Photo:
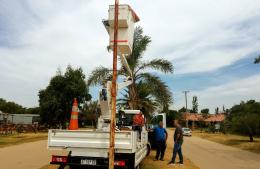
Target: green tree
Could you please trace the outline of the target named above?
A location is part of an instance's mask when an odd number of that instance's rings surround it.
[[[40,114],[40,108],[38,107],[34,107],[32,108],[27,108],[26,111],[27,114]]]
[[[154,111],[158,105],[156,101],[154,101],[154,99],[149,95],[154,92],[152,88],[149,87],[149,84],[145,83],[142,82],[144,81],[140,81],[136,84],[136,88],[138,95],[138,99],[137,106],[140,110],[142,108],[143,113],[147,116],[148,115],[149,117],[149,113]],[[130,99],[128,90],[125,90],[125,93],[124,93],[122,98],[118,99],[119,104],[118,105],[126,107],[130,106],[127,104],[131,101]],[[165,110],[164,112],[166,112]]]
[[[168,127],[173,127],[173,122],[174,120],[178,119],[178,120],[182,118],[182,113],[175,110],[169,110],[166,116],[166,122]]]
[[[219,112],[219,108],[218,106],[215,110],[215,114],[218,114]]]
[[[256,58],[255,59],[254,63],[257,64],[259,64],[260,62],[260,55]]]
[[[235,132],[243,134],[247,134],[249,136],[250,142],[253,142],[253,136],[257,134],[260,134],[259,132],[260,126],[260,103],[253,100],[250,100],[246,102],[242,102],[238,105],[236,105],[231,108],[229,117],[226,119],[229,120],[231,123],[231,127]]]
[[[5,100],[5,99],[0,98],[0,110],[3,112],[13,114],[39,114],[39,107],[30,108],[26,108],[14,102],[10,102]]]
[[[224,104],[222,108],[223,113],[227,112],[226,111]]]
[[[198,100],[197,96],[193,96],[192,105],[192,111],[190,112],[194,113],[198,113]]]
[[[2,112],[14,114],[22,114],[26,113],[26,108],[25,108],[18,104],[14,102],[10,102],[5,100],[1,98],[0,99],[0,109]]]
[[[201,109],[201,113],[204,114],[209,114],[209,109],[207,108],[203,108],[205,109]]]
[[[128,87],[124,92],[123,97],[121,100],[122,104],[128,105],[132,109],[140,109],[140,106],[144,107],[147,110],[155,109],[155,107],[163,109],[167,109],[172,102],[172,94],[167,86],[156,74],[147,72],[147,70],[151,70],[151,69],[163,72],[164,73],[173,73],[173,67],[172,63],[166,60],[162,59],[154,59],[150,61],[143,61],[143,54],[146,50],[148,46],[151,42],[151,38],[149,36],[143,35],[143,30],[140,26],[135,29],[134,35],[132,53],[131,55],[127,57],[127,61],[131,70],[130,74],[123,65],[117,73],[122,77],[131,77],[134,83]],[[88,80],[88,85],[94,85],[101,84],[105,81],[110,80],[112,76],[112,72],[111,69],[100,66],[93,70]]]
[[[77,98],[79,105],[84,102],[90,100],[91,96],[88,93],[88,89],[85,83],[85,77],[82,68],[74,69],[69,65],[66,70],[65,74],[63,74],[59,70],[56,75],[50,80],[49,84],[46,89],[39,91],[39,97],[40,111],[42,122],[51,126],[60,125],[65,126],[66,122],[69,122],[70,114],[74,98]]]
[[[177,111],[182,113],[186,112],[189,112],[189,110],[186,111],[186,109],[187,108],[183,107]]]
[[[99,116],[99,108],[98,101],[89,101],[84,104],[80,120],[86,124],[91,124],[93,128],[94,127],[95,127],[97,123],[97,120]],[[90,122],[92,123],[89,123]]]

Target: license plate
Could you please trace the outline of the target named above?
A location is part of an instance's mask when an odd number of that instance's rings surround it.
[[[96,165],[96,160],[84,159],[81,160],[81,165]]]

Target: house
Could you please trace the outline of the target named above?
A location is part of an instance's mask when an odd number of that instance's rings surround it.
[[[211,115],[207,117],[204,121],[207,123],[213,124],[215,125],[215,129],[217,130],[221,129],[220,128],[221,123],[225,120],[226,116],[226,114],[224,113],[220,113],[212,115]]]
[[[206,124],[214,124],[216,127],[216,129],[219,129],[220,125],[225,119],[226,115],[225,113],[211,114],[210,114],[207,116],[206,117],[199,113],[192,113],[187,112],[183,113],[183,120],[185,123],[186,127],[195,128],[197,127],[200,122],[204,122]]]
[[[0,112],[0,124],[7,122],[7,123],[18,124],[33,124],[35,122],[39,122],[40,120],[40,115],[36,114],[15,114],[3,113],[1,110]]]

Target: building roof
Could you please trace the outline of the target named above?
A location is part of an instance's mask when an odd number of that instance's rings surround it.
[[[190,113],[186,112],[185,114],[184,112],[184,118],[185,120],[194,121],[199,121],[203,119],[202,115],[197,113]]]
[[[203,115],[198,113],[193,113],[185,112],[183,115],[184,120],[193,121],[198,121],[213,122],[220,122],[224,121],[226,116],[225,113],[213,114],[208,115],[207,117],[203,117]]]
[[[41,115],[37,114],[9,114],[11,115],[18,116],[23,117],[21,116],[26,117],[39,117]]]
[[[218,114],[210,115],[209,117],[204,120],[207,122],[221,122],[225,120],[226,115],[224,113],[220,113]]]

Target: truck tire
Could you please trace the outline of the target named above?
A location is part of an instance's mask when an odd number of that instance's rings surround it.
[[[71,165],[70,164],[69,169],[78,169],[79,167],[80,166]]]
[[[151,149],[151,144],[149,142],[147,145],[147,151],[146,156],[149,156]]]

